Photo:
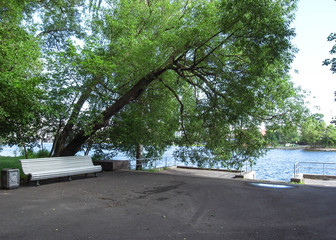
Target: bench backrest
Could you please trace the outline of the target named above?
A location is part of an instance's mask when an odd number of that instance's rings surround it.
[[[69,157],[56,157],[44,158],[26,159],[22,159],[20,160],[22,167],[24,173],[27,174],[37,172],[66,169],[75,168],[85,167],[89,167],[93,166],[93,164],[90,156],[71,156]]]

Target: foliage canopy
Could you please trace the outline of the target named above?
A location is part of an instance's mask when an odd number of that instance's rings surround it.
[[[330,70],[334,73],[336,73],[336,58],[334,57],[332,58],[330,58],[323,61],[323,65],[330,66]],[[327,40],[331,42],[336,41],[336,33],[332,33],[328,36]],[[334,45],[330,51],[328,52],[333,55],[336,54],[336,45]]]
[[[297,2],[293,0],[253,0],[197,0],[193,1],[177,0],[146,1],[138,0],[112,0],[87,2],[79,0],[66,1],[58,0],[43,4],[38,2],[34,5],[42,21],[36,28],[39,32],[35,34],[43,43],[41,47],[45,64],[43,75],[47,81],[40,85],[47,95],[43,100],[50,110],[42,119],[52,127],[55,135],[53,156],[76,154],[83,146],[95,143],[108,143],[114,148],[130,152],[138,145],[144,145],[147,152],[157,154],[173,143],[183,147],[175,154],[182,159],[189,157],[199,162],[210,156],[224,163],[240,164],[242,160],[255,158],[262,154],[267,142],[259,132],[262,123],[282,124],[298,120],[303,110],[301,98],[288,77],[288,72],[295,50],[290,43],[295,31],[290,28]]]

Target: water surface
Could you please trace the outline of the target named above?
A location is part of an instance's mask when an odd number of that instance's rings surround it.
[[[294,164],[297,162],[331,162],[336,164],[336,152],[328,151],[319,151],[295,150],[271,149],[265,156],[258,159],[256,165],[252,167],[256,172],[256,178],[259,179],[272,180],[289,181],[293,175],[294,171]],[[322,169],[316,169],[316,167],[323,167],[320,165],[315,165],[314,169],[307,168],[302,166],[300,170],[303,173],[309,173],[322,174]],[[336,170],[330,170],[325,173],[329,174],[336,175]],[[336,165],[332,166],[336,168]]]
[[[331,166],[335,168],[335,169],[327,170],[325,174],[336,175],[336,159],[336,152],[326,151],[319,151],[297,150],[271,149],[265,156],[258,159],[256,163],[252,168],[256,173],[256,178],[262,180],[266,180],[289,181],[293,175],[294,171],[294,164],[297,162],[328,162],[335,163],[335,165]],[[12,147],[4,146],[2,151],[0,153],[1,156],[14,156],[20,154],[19,150],[16,146]],[[322,174],[322,166],[316,166],[316,164],[314,169],[301,166],[300,171],[301,173],[305,173]],[[174,146],[164,154],[164,159],[162,163],[160,163],[164,165],[166,160],[172,164],[175,162],[172,156],[174,150]],[[120,154],[113,159],[124,160],[128,159],[126,155]],[[51,150],[51,143],[45,143],[44,146],[47,149]],[[316,169],[316,167],[320,167],[320,169]],[[36,151],[39,149],[35,149]],[[79,154],[82,155],[83,153]]]

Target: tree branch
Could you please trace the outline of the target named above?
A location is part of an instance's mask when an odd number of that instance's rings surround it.
[[[101,78],[100,74],[93,79],[91,85],[90,83],[83,92],[77,101],[74,105],[72,112],[69,118],[62,131],[59,135],[59,138],[56,144],[54,154],[55,155],[57,156],[61,150],[62,147],[68,139],[69,134],[72,130],[76,120],[77,119],[82,108],[84,104],[91,94],[96,85],[98,84],[101,79]]]
[[[71,156],[78,152],[83,144],[94,134],[100,129],[104,127],[108,126],[110,118],[118,113],[122,108],[131,102],[136,99],[144,92],[148,85],[157,79],[161,75],[170,68],[169,64],[173,64],[170,59],[168,62],[154,71],[149,73],[142,78],[127,92],[114,103],[109,107],[108,107],[93,121],[93,125],[90,130],[90,132],[85,132],[84,130],[80,130],[72,140],[62,149],[58,152],[58,156]]]
[[[181,124],[182,129],[187,142],[191,143],[188,138],[188,136],[185,128],[184,121],[184,105],[182,101],[180,99],[176,92],[168,85],[164,83],[162,79],[160,79],[160,82],[174,95],[175,99],[179,102],[180,106],[180,110]]]

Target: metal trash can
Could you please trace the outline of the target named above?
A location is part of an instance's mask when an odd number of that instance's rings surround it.
[[[1,185],[2,189],[14,189],[19,187],[20,183],[20,173],[19,169],[12,169],[6,168],[1,170]]]

